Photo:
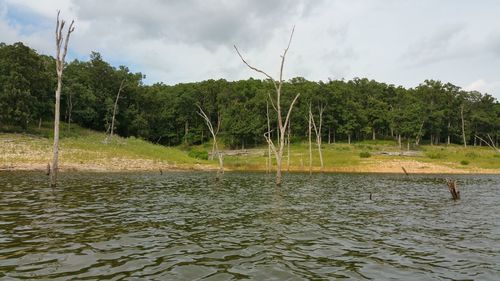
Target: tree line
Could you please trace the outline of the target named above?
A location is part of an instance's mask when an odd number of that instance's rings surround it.
[[[213,124],[220,124],[219,140],[231,148],[249,147],[266,143],[264,135],[268,130],[267,112],[273,129],[277,128],[275,111],[270,110],[269,95],[276,89],[272,81],[251,79],[236,81],[227,81],[222,79],[172,85],[160,83],[145,86],[143,73],[132,73],[126,66],[114,67],[104,60],[98,52],[92,52],[88,61],[73,60],[65,65],[61,99],[61,121],[99,131],[113,132],[124,137],[135,136],[163,145],[200,144],[210,140],[211,136],[204,119],[198,113],[200,107]],[[344,141],[349,142],[370,139],[398,139],[401,145],[425,143],[435,144],[450,143],[475,145],[490,138],[497,143],[500,136],[500,103],[489,94],[465,90],[453,84],[434,80],[426,80],[415,88],[406,88],[363,78],[348,80],[310,81],[297,76],[282,84],[282,101],[286,108],[299,93],[290,121],[290,134],[292,141],[307,140],[311,117],[322,124],[319,133],[324,142]],[[22,43],[6,44],[0,42],[0,128],[14,126],[23,129],[52,121],[54,114],[54,91],[57,82],[54,58],[40,54]],[[271,132],[270,137],[276,138],[278,132]]]

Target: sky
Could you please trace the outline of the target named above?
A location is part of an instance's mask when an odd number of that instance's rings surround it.
[[[313,81],[364,77],[391,84],[414,87],[429,78],[452,83],[467,90],[475,90],[493,95],[500,101],[500,0],[418,0],[261,0],[44,0],[0,0],[0,42],[12,43],[21,41],[43,54],[53,55],[55,51],[54,33],[57,10],[61,10],[61,17],[69,22],[74,18],[76,28],[70,39],[68,59],[88,60],[90,53],[95,50],[114,66],[125,65],[132,71],[146,74],[146,84],[160,82],[171,84],[221,78],[231,80],[266,77],[247,69],[233,48],[235,44],[249,63],[278,78],[281,55],[288,42],[291,30],[295,26],[294,36],[287,56],[284,72],[284,79],[300,76]]]

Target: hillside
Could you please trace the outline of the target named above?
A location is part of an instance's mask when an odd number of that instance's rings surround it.
[[[70,130],[63,128],[60,151],[60,166],[63,171],[129,171],[210,170],[216,168],[216,161],[206,160],[211,145],[166,147],[135,138],[115,137],[107,142],[105,134],[73,126]],[[353,144],[340,143],[323,145],[324,172],[363,172],[386,173],[403,173],[402,166],[410,173],[500,173],[500,155],[486,147],[469,147],[465,149],[459,145],[443,146],[420,146],[419,150],[408,153],[399,149],[394,141],[366,141]],[[28,133],[0,133],[0,170],[45,170],[51,158],[52,142],[49,127],[40,129],[30,129]],[[260,147],[253,149],[236,151],[224,149],[226,170],[267,171],[267,147]],[[287,151],[284,157],[284,170],[309,172],[309,156],[307,143],[298,143],[291,146],[290,160],[288,165]],[[313,172],[321,171],[317,149],[313,145]]]

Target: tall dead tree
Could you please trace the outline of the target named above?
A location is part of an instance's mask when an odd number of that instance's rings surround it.
[[[322,137],[321,135],[322,131],[322,127],[323,113],[325,108],[322,103],[318,108],[319,114],[319,123],[317,127],[314,119],[314,115],[312,114],[311,107],[309,112],[313,127],[315,132],[318,151],[320,160],[320,166],[322,171],[324,167],[322,152],[321,144],[322,146]]]
[[[217,122],[217,129],[216,127],[215,132],[219,133],[221,122],[221,115],[219,111],[217,114],[218,121]],[[215,148],[216,143],[214,142],[213,141],[211,152],[209,159],[212,160],[213,160],[214,154],[215,156],[216,146]]]
[[[235,44],[234,47],[238,55],[244,64],[252,70],[264,75],[266,77],[272,82],[276,92],[274,99],[270,95],[269,98],[273,107],[277,111],[278,141],[277,145],[274,143],[269,132],[265,132],[264,136],[275,155],[276,161],[276,185],[280,187],[282,180],[282,161],[285,143],[285,136],[287,127],[293,107],[300,94],[297,94],[290,104],[285,119],[282,115],[282,111],[281,98],[283,81],[283,69],[287,52],[288,52],[294,33],[294,28],[293,28],[286,48],[281,56],[281,62],[278,81],[262,70],[250,65],[243,57],[236,46]]]
[[[51,169],[50,174],[50,186],[56,186],[58,173],[58,166],[59,144],[59,132],[60,110],[60,101],[62,85],[62,78],[65,61],[65,57],[66,57],[69,39],[71,34],[74,30],[74,19],[71,23],[67,31],[65,39],[63,36],[63,31],[65,24],[64,20],[60,21],[59,19],[60,11],[58,11],[57,16],[56,29],[55,33],[56,37],[56,62],[57,84],[57,88],[55,94],[54,136],[53,153],[53,157]],[[62,45],[64,40],[64,46]],[[62,46],[64,48],[61,50]]]
[[[221,119],[219,114],[218,117],[217,124],[217,128],[215,130],[210,119],[205,113],[199,105],[197,105],[199,112],[197,112],[198,115],[203,118],[212,136],[213,140],[213,147],[218,158],[219,164],[219,168],[216,175],[216,180],[220,179],[224,173],[223,161],[223,157],[219,150],[217,140],[217,135],[219,131],[220,127]]]
[[[311,103],[309,103],[308,125],[308,139],[309,147],[308,145],[309,151],[309,173],[311,176],[312,172],[312,118],[311,107]]]
[[[290,171],[290,161],[291,153],[290,149],[291,127],[291,119],[288,124],[287,137],[287,171]]]
[[[114,129],[114,125],[116,113],[118,103],[119,97],[120,99],[120,94],[122,91],[124,87],[124,84],[125,80],[126,79],[122,80],[118,91],[114,105],[112,119],[110,131],[110,135],[111,139],[113,137]]]
[[[269,107],[269,101],[266,100],[266,108],[267,126],[267,133],[269,136],[271,131],[270,126]],[[269,142],[268,145],[268,149],[267,168],[267,173],[270,173],[272,163],[271,154],[271,146]]]
[[[461,125],[462,133],[464,148],[467,148],[467,144],[466,140],[465,129],[464,112],[464,106],[462,103],[461,108],[461,112],[460,110],[461,116]]]

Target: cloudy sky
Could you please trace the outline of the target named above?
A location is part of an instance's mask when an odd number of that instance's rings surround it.
[[[361,77],[413,88],[425,79],[437,79],[457,85],[469,90],[476,90],[494,95],[500,100],[500,0],[469,0],[318,0],[314,1],[298,0],[117,0],[0,0],[0,42],[12,43],[22,41],[44,54],[54,54],[54,35],[56,11],[60,9],[62,18],[76,21],[76,29],[71,38],[69,59],[87,60],[91,51],[100,52],[106,60],[116,66],[125,65],[135,72],[146,74],[146,83],[163,82],[167,84],[223,78],[231,80],[253,77],[264,78],[244,67],[233,48],[235,43],[250,63],[263,69],[272,75],[277,75],[281,53],[286,45],[292,26],[296,27],[285,70],[286,78],[301,76],[311,80],[320,80]]]

